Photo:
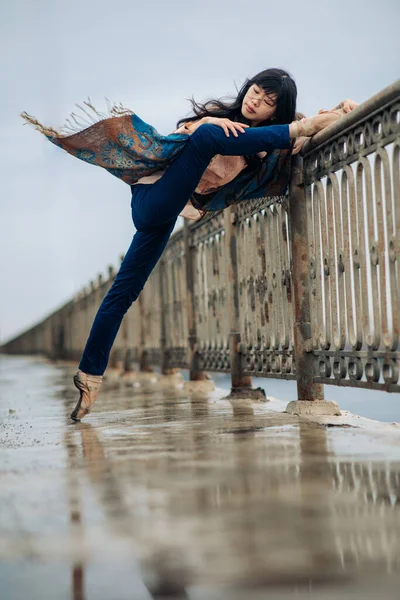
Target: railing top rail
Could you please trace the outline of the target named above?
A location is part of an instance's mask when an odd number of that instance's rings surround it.
[[[358,123],[363,119],[369,116],[375,111],[380,109],[400,96],[400,79],[398,80],[364,102],[328,128],[312,137],[304,146],[301,153],[304,158],[317,147]]]

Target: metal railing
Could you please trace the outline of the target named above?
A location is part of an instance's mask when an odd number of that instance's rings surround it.
[[[395,82],[308,142],[301,157],[294,157],[289,196],[279,203],[274,198],[247,202],[183,228],[174,234],[139,298],[125,318],[113,349],[111,364],[129,370],[138,362],[143,371],[158,365],[165,374],[176,368],[189,368],[191,380],[202,379],[205,371],[231,372],[233,389],[251,388],[251,376],[297,379],[299,400],[323,399],[323,383],[399,392],[400,261],[400,82]],[[97,308],[115,276],[111,269],[107,281],[100,278],[67,304],[34,327],[3,346],[3,351],[19,353],[41,352],[56,358],[79,359]]]
[[[400,307],[400,274],[399,269],[400,251],[399,126],[400,118],[399,83],[391,86],[360,107],[352,120],[350,115],[337,124],[336,131],[327,138],[326,133],[307,150],[304,159],[304,172],[307,214],[311,328],[313,355],[316,367],[314,381],[319,382],[400,391],[398,383]]]

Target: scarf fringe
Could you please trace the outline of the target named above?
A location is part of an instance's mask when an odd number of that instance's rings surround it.
[[[43,125],[34,117],[23,111],[20,116],[29,124],[33,125],[36,129],[47,137],[51,137],[62,138],[82,132],[95,124],[110,118],[116,118],[129,115],[130,116],[134,114],[133,111],[123,106],[122,103],[116,104],[112,104],[106,97],[107,113],[100,112],[92,104],[90,98],[82,102],[84,106],[76,104],[79,113],[72,112],[66,120],[65,124],[58,131],[54,128]]]

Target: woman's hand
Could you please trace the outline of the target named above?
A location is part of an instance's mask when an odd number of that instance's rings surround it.
[[[226,118],[210,117],[205,117],[199,121],[201,121],[204,123],[216,125],[221,127],[224,131],[227,137],[229,137],[229,132],[232,132],[235,137],[238,137],[238,132],[243,133],[246,131],[244,130],[250,126],[239,122],[234,122]]]
[[[295,139],[295,142],[293,147],[292,154],[294,155],[300,152],[303,147],[304,143],[310,138],[305,136],[300,136]]]

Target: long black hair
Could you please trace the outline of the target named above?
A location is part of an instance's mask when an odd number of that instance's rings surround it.
[[[252,122],[242,115],[241,109],[244,97],[251,86],[255,84],[261,88],[267,94],[276,94],[276,108],[273,118],[265,120],[256,126],[267,126],[273,124],[288,124],[295,120],[296,110],[297,88],[295,82],[290,74],[283,69],[275,68],[270,68],[259,73],[253,77],[246,80],[238,92],[236,98],[228,99],[218,99],[210,100],[204,103],[198,103],[192,98],[190,100],[194,114],[196,120],[206,116],[225,118],[238,122],[248,124]],[[261,161],[257,155],[245,157],[249,168],[252,170],[257,168]],[[179,119],[177,126],[178,127],[185,123],[193,121],[193,116]]]
[[[284,70],[276,68],[272,68],[263,71],[251,78],[246,80],[238,92],[236,98],[224,100],[225,99],[218,99],[210,100],[204,103],[197,103],[194,99],[190,99],[195,118],[201,118],[207,116],[219,117],[250,124],[250,121],[245,118],[241,112],[243,100],[249,88],[254,84],[260,87],[267,94],[276,94],[276,108],[273,119],[268,119],[258,124],[258,126],[266,126],[272,124],[288,124],[295,120],[296,107],[297,89],[295,82],[289,73]],[[189,117],[183,118],[178,121],[177,127],[187,122],[193,121],[193,116]]]

